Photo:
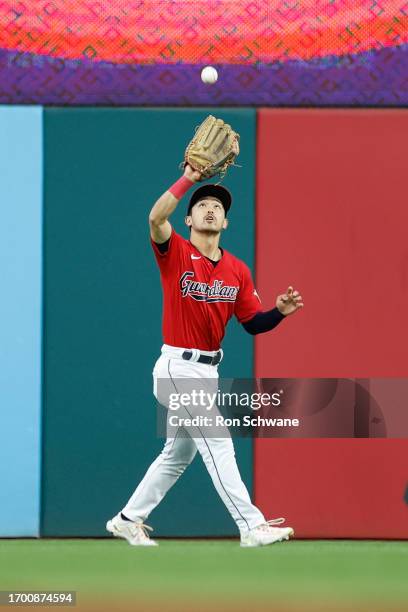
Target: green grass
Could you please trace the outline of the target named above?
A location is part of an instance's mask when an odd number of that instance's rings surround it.
[[[408,542],[352,541],[292,541],[256,549],[241,549],[236,541],[192,540],[163,540],[158,548],[144,548],[130,547],[125,541],[103,540],[0,540],[0,590],[20,589],[29,590],[75,590],[86,595],[97,593],[119,593],[126,597],[136,595],[156,598],[199,595],[203,597],[236,601],[249,600],[300,601],[332,602],[339,605],[346,602],[383,602],[397,604],[406,603],[408,609]]]

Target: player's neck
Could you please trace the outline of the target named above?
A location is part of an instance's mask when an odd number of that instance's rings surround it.
[[[190,241],[194,247],[198,249],[202,255],[214,261],[218,261],[223,256],[219,248],[220,234],[199,233],[192,230],[191,232]]]

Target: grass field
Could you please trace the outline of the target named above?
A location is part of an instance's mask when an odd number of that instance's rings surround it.
[[[76,590],[79,609],[172,610],[244,610],[252,612],[259,610],[338,610],[379,611],[408,610],[408,542],[352,541],[292,541],[255,549],[241,549],[235,540],[161,540],[159,548],[136,548],[117,540],[60,539],[56,540],[0,540],[0,590]]]

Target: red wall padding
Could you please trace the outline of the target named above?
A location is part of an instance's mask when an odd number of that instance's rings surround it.
[[[285,516],[289,525],[294,526],[297,536],[316,538],[408,538],[408,507],[403,499],[408,482],[407,458],[408,454],[408,440],[366,439],[304,439],[300,440],[260,439],[255,443],[255,477],[254,482],[256,502],[268,518]]]
[[[256,337],[255,372],[257,377],[408,377],[407,315],[408,311],[408,207],[406,199],[408,110],[275,110],[265,109],[258,112],[257,189],[257,288],[265,307],[272,307],[278,294],[291,284],[301,291],[305,302],[304,310],[285,321],[273,332]],[[299,536],[310,537],[408,537],[408,508],[403,501],[404,489],[408,482],[408,440],[291,440],[256,440],[254,472],[257,502],[268,516],[284,513],[293,522]]]

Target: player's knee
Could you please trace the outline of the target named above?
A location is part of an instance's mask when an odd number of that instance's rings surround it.
[[[192,462],[196,454],[196,449],[192,449],[191,452],[186,452],[181,454],[175,452],[172,446],[166,444],[161,453],[162,460],[168,465],[170,465],[177,469],[181,470],[181,474],[185,470],[188,465]]]
[[[177,476],[181,476],[189,465],[189,463],[185,462],[181,462],[183,463],[179,463],[173,466],[174,470],[177,475]]]

